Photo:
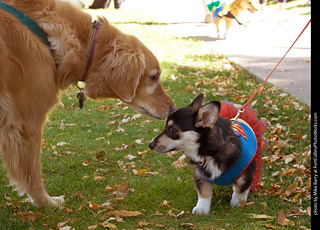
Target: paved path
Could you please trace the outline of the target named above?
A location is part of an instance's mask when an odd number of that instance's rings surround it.
[[[125,10],[138,10],[144,13],[151,15],[161,22],[166,22],[175,31],[179,32],[183,36],[191,37],[199,40],[203,40],[212,50],[226,56],[232,61],[242,66],[260,79],[265,79],[293,42],[310,19],[310,16],[299,16],[286,13],[282,20],[278,20],[278,13],[267,8],[263,15],[257,13],[254,15],[248,15],[252,21],[247,28],[237,25],[231,28],[227,39],[221,39],[217,38],[215,26],[212,24],[204,24],[204,12],[201,0],[164,0],[160,1],[142,0],[127,0]],[[306,104],[311,105],[311,24],[309,26],[293,48],[270,78],[269,82],[293,95]]]

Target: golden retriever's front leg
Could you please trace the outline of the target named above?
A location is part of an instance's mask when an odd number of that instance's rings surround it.
[[[44,189],[41,167],[40,154],[42,127],[42,123],[38,121],[40,123],[34,122],[25,122],[23,118],[16,114],[9,119],[9,113],[7,113],[7,120],[3,120],[0,123],[0,133],[1,137],[0,144],[0,150],[2,153],[2,157],[11,185],[14,185],[20,195],[27,193],[32,203],[34,203],[38,206],[46,207],[51,206],[57,206],[63,202],[63,197],[57,197],[51,198]],[[10,124],[10,120],[14,122]],[[1,111],[5,114],[7,112]]]
[[[33,164],[31,168],[26,170],[26,173],[30,176],[27,178],[28,182],[28,187],[27,191],[26,191],[29,197],[31,202],[40,207],[44,207],[57,206],[65,202],[63,196],[57,197],[50,197],[47,193],[44,187],[43,183],[43,179],[41,166],[40,153],[40,148],[35,147],[33,152],[29,152],[33,162],[29,162]]]
[[[213,185],[204,179],[200,174],[197,168],[197,166],[195,166],[194,171],[194,177],[196,185],[198,197],[198,201],[196,206],[193,208],[192,212],[193,214],[202,215],[208,215],[210,211],[211,202],[213,189]]]

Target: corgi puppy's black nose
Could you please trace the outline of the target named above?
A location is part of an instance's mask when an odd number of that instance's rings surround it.
[[[149,144],[149,146],[148,144],[149,148],[153,150],[155,148],[156,144],[156,143],[153,139]]]

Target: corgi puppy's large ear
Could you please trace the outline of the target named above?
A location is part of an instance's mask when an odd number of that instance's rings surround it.
[[[200,127],[204,127],[202,128],[208,127],[212,128],[215,122],[218,120],[220,112],[221,104],[219,101],[212,101],[204,105],[199,109],[197,117],[195,124],[195,127],[199,128]]]
[[[190,107],[192,107],[196,109],[197,111],[202,105],[202,103],[204,95],[201,93],[197,96],[196,96],[189,106]]]

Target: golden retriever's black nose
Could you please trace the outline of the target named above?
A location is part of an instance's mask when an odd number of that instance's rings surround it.
[[[170,105],[170,114],[176,111],[178,108],[173,104],[174,105]]]

